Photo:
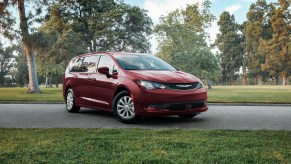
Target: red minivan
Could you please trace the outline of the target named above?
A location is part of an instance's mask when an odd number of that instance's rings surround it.
[[[78,56],[72,59],[69,63],[63,77],[63,96],[66,103],[66,109],[72,113],[79,112],[80,107],[84,107],[102,109],[113,112],[114,116],[120,121],[124,123],[129,123],[141,116],[162,116],[177,115],[183,118],[191,118],[200,113],[208,110],[207,101],[207,92],[200,80],[193,75],[177,70],[173,67],[161,59],[153,55],[137,53],[113,52],[96,52]]]

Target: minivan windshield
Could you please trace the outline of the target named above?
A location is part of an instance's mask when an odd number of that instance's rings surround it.
[[[134,55],[130,54],[126,54],[122,55],[114,55],[114,56],[122,68],[126,70],[159,70],[172,71],[176,71],[176,69],[161,59],[152,55],[138,54]]]

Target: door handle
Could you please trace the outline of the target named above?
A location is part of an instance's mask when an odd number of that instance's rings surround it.
[[[97,81],[95,80],[97,79],[93,78],[88,77],[87,80],[92,81]]]
[[[96,81],[96,78],[91,78],[92,81]]]

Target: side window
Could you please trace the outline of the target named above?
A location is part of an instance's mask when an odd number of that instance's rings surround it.
[[[103,56],[105,55],[101,56],[99,63],[98,68],[103,67],[108,67],[109,69],[109,73],[113,73],[113,71],[116,71],[116,67],[111,59],[107,56]]]
[[[99,58],[99,56],[87,56],[85,57],[77,58],[73,63],[71,68],[71,72],[76,72],[91,73],[95,73],[97,69],[97,65],[96,65]]]
[[[97,67],[97,63],[99,56],[89,56],[85,57],[85,58],[81,66],[81,72],[90,73],[96,73]]]
[[[81,58],[77,58],[74,60],[70,69],[70,72],[81,72],[80,69],[80,68],[85,57],[79,57]]]

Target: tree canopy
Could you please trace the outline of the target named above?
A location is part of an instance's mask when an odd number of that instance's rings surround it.
[[[219,55],[220,60],[220,64],[222,68],[222,77],[223,83],[227,81],[231,86],[235,79],[235,75],[238,74],[239,71],[242,65],[243,53],[242,40],[243,42],[242,36],[239,32],[239,26],[235,21],[234,15],[230,15],[229,12],[226,11],[221,14],[218,23],[220,32],[221,33],[217,34],[217,38],[215,42],[217,46],[221,53]]]
[[[198,2],[197,4],[189,5],[184,9],[178,10],[178,9],[170,13],[166,16],[160,18],[160,23],[155,27],[155,31],[158,37],[159,45],[157,55],[171,64],[177,68],[177,69],[191,73],[201,78],[215,80],[220,71],[217,59],[212,53],[205,40],[207,33],[205,32],[205,28],[210,26],[210,23],[214,20],[214,16],[209,12],[209,1],[205,1],[200,9]]]
[[[47,16],[48,19],[43,28],[55,30],[61,34],[70,30],[83,41],[84,46],[92,52],[99,51],[125,51],[148,52],[150,48],[150,45],[148,40],[152,30],[152,22],[145,10],[135,6],[131,6],[122,2],[111,0],[102,0],[72,1],[63,0],[55,3],[49,8],[49,13]]]
[[[0,86],[4,87],[4,81],[5,81],[4,77],[11,71],[11,69],[14,65],[13,58],[14,60],[13,52],[13,48],[11,47],[4,48],[2,43],[0,43]]]
[[[290,49],[291,43],[291,13],[289,9],[291,1],[285,0],[280,0],[271,18],[272,32],[272,38],[268,40],[260,37],[260,43],[258,51],[265,57],[265,61],[262,65],[262,69],[268,71],[270,75],[276,77],[277,80],[280,74],[282,78],[282,84],[285,85],[286,83],[286,79],[289,73],[291,66],[291,47]],[[278,84],[278,79],[277,82]]]

